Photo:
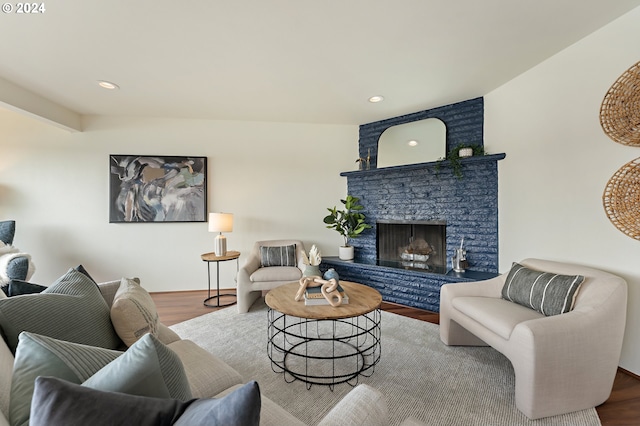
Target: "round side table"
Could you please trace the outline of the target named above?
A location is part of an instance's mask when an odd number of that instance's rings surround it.
[[[201,255],[201,259],[205,262],[207,262],[208,278],[208,297],[204,300],[203,305],[210,307],[223,307],[232,305],[237,303],[237,297],[235,293],[227,293],[221,294],[220,291],[219,272],[220,266],[220,262],[228,261],[236,259],[237,265],[237,271],[239,271],[239,260],[240,252],[236,251],[227,251],[225,255],[221,256],[218,256],[214,253],[206,253]],[[211,297],[211,275],[210,266],[211,262],[216,262],[216,286],[217,294]],[[219,299],[223,296],[233,296],[234,300],[229,303],[221,304]],[[210,304],[209,301],[215,299],[217,304]]]

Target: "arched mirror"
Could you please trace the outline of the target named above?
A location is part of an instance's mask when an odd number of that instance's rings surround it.
[[[379,138],[378,145],[377,168],[436,161],[446,156],[446,125],[438,118],[429,118],[390,127],[383,132]]]

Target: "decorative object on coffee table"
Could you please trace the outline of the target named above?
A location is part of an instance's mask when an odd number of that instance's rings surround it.
[[[625,234],[637,240],[640,240],[640,157],[626,164],[613,175],[607,184],[603,196],[603,203],[606,214],[615,227]]]
[[[336,230],[339,234],[343,236],[345,244],[339,248],[339,257],[343,260],[352,260],[354,257],[354,250],[353,246],[349,245],[349,239],[357,238],[363,231],[373,227],[365,222],[365,216],[361,211],[364,207],[359,202],[359,198],[348,194],[345,200],[340,200],[344,206],[344,210],[338,210],[336,207],[326,209],[330,212],[323,220],[327,228]]]
[[[324,297],[331,306],[336,307],[342,305],[342,296],[338,290],[338,281],[333,278],[329,280],[324,280],[319,277],[304,277],[299,280],[300,287],[294,298],[295,301],[300,301],[304,297],[305,293],[309,287],[320,287],[322,296]]]
[[[600,110],[600,123],[605,133],[614,141],[625,145],[636,146],[640,146],[640,61],[632,66],[617,79],[605,95]]]
[[[321,277],[322,275],[319,268],[322,259],[320,250],[318,249],[316,245],[312,245],[308,255],[304,252],[302,252],[303,256],[303,261],[306,266],[303,272],[303,277]]]

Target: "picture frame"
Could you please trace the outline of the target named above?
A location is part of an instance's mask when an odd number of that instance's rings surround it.
[[[207,222],[207,158],[198,156],[125,155],[109,155],[109,223],[177,222]]]

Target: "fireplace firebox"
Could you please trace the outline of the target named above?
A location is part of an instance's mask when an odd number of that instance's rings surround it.
[[[377,260],[379,265],[435,273],[446,273],[446,221],[378,221],[376,228],[376,240]]]

